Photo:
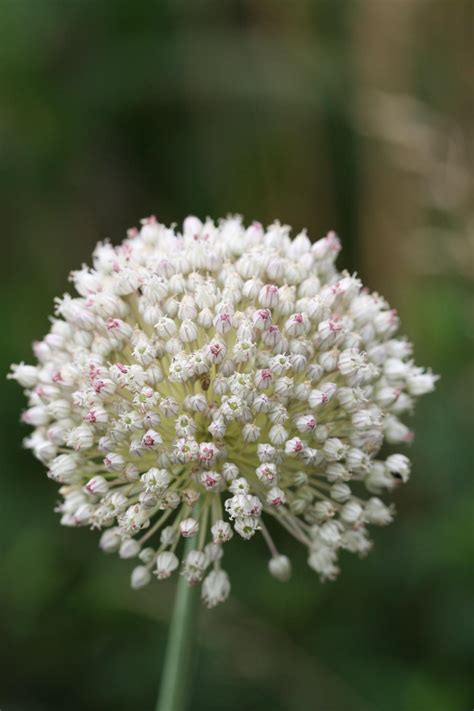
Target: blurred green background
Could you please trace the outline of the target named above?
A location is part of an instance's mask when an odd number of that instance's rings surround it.
[[[276,217],[319,238],[331,227],[340,232],[345,250],[339,260],[398,307],[406,333],[415,343],[418,362],[442,374],[436,393],[421,400],[415,418],[414,475],[408,486],[396,495],[397,522],[375,534],[376,548],[364,562],[347,554],[339,580],[322,585],[306,566],[304,552],[282,538],[282,548],[294,558],[294,578],[285,586],[268,577],[264,545],[233,541],[226,562],[234,586],[230,602],[215,611],[201,611],[192,711],[310,711],[468,711],[474,703],[474,568],[472,448],[472,293],[474,225],[472,39],[474,6],[471,0],[186,1],[110,0],[3,0],[0,6],[0,145],[2,374],[11,361],[30,360],[31,341],[45,334],[54,297],[68,288],[67,274],[88,259],[95,241],[108,236],[117,242],[139,218],[154,213],[164,222],[180,222],[187,213],[218,216],[234,211],[267,224]],[[56,485],[47,479],[42,466],[20,447],[27,430],[17,422],[24,402],[20,388],[2,378],[1,453],[0,708],[4,711],[113,711],[152,708],[159,679],[174,589],[172,582],[131,592],[128,563],[99,553],[96,533],[60,528],[54,509]]]

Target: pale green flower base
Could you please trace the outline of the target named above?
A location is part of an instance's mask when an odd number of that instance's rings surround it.
[[[190,586],[182,575],[178,581],[174,608],[169,631],[169,636],[156,711],[185,711],[188,707],[188,703],[191,685],[196,614],[199,601],[199,586]],[[194,548],[193,539],[187,539],[183,555]]]

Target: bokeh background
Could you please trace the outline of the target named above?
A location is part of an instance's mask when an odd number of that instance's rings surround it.
[[[54,296],[68,289],[68,272],[87,260],[98,238],[121,239],[127,228],[152,212],[165,222],[180,222],[187,213],[218,216],[234,211],[267,224],[276,217],[318,238],[332,227],[343,237],[341,262],[398,307],[406,333],[415,342],[417,360],[442,374],[436,393],[421,400],[415,417],[414,474],[411,483],[396,496],[398,522],[375,534],[376,548],[364,562],[346,555],[339,581],[322,585],[306,567],[303,552],[290,544],[284,546],[294,560],[294,580],[282,586],[267,575],[265,546],[234,542],[226,561],[233,583],[233,597],[223,608],[201,614],[192,711],[348,711],[465,711],[474,705],[474,567],[472,447],[472,294],[474,226],[472,36],[474,6],[471,0],[162,1],[136,0],[3,0],[0,6],[0,190],[2,243],[0,263],[1,382],[0,619],[0,706],[3,711],[115,711],[153,708],[174,591],[173,582],[131,592],[128,563],[99,553],[96,533],[60,528],[54,511],[56,486],[20,444],[27,430],[17,422],[25,400],[16,384],[3,379],[10,362],[30,359],[31,342],[46,332]]]

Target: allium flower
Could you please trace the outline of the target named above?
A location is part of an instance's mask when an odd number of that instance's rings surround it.
[[[202,583],[202,601],[211,607],[227,598],[230,588],[228,576],[221,568],[222,548],[236,534],[247,540],[262,534],[270,550],[269,572],[284,581],[291,573],[290,560],[277,550],[263,521],[273,518],[308,549],[308,563],[324,580],[336,578],[340,549],[365,555],[371,547],[367,526],[389,524],[394,512],[378,496],[408,480],[411,465],[405,454],[391,453],[386,460],[378,456],[385,438],[391,445],[411,441],[412,433],[398,418],[413,408],[415,397],[431,391],[437,377],[413,365],[411,344],[395,336],[399,320],[382,297],[363,288],[358,278],[334,268],[340,244],[334,232],[312,244],[304,231],[291,240],[288,227],[275,222],[266,230],[257,222],[246,229],[238,216],[215,223],[188,216],[180,233],[148,217],[118,248],[103,242],[94,249],[92,269],[84,267],[70,275],[79,296],[58,298],[50,333],[33,347],[39,365],[14,365],[12,376],[28,391],[29,405],[22,419],[35,428],[25,443],[48,468],[48,477],[59,483],[61,524],[103,529],[99,544],[105,552],[118,552],[122,558],[139,558],[130,578],[134,589],[147,584],[152,578],[167,579],[178,567],[189,584]],[[182,537],[196,542],[180,563],[178,554]]]

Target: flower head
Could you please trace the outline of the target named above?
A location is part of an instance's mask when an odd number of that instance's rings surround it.
[[[391,453],[386,460],[378,456],[385,438],[390,444],[409,442],[413,435],[399,417],[413,408],[414,398],[433,389],[437,377],[413,365],[408,341],[396,337],[398,318],[381,296],[366,291],[357,277],[338,272],[334,263],[341,246],[334,232],[312,244],[304,231],[291,240],[288,228],[276,222],[265,230],[256,222],[246,229],[237,216],[216,223],[188,217],[180,233],[149,218],[120,245],[98,244],[93,255],[93,268],[84,267],[70,275],[78,295],[58,298],[50,333],[34,347],[38,365],[15,365],[11,375],[27,390],[29,403],[22,420],[35,428],[25,443],[48,468],[48,477],[59,483],[61,524],[103,529],[99,544],[104,551],[139,559],[130,579],[134,589],[147,584],[153,578],[166,579],[178,568],[191,586],[202,583],[203,602],[210,607],[226,599],[231,585],[221,566],[222,548],[235,534],[247,540],[262,534],[271,551],[269,570],[277,579],[286,580],[291,572],[290,560],[276,549],[264,521],[273,518],[308,549],[308,563],[324,579],[336,578],[341,548],[364,555],[369,549],[368,526],[389,524],[394,511],[378,497],[408,480],[411,465],[405,454]],[[179,563],[182,538],[191,538],[196,544]]]

